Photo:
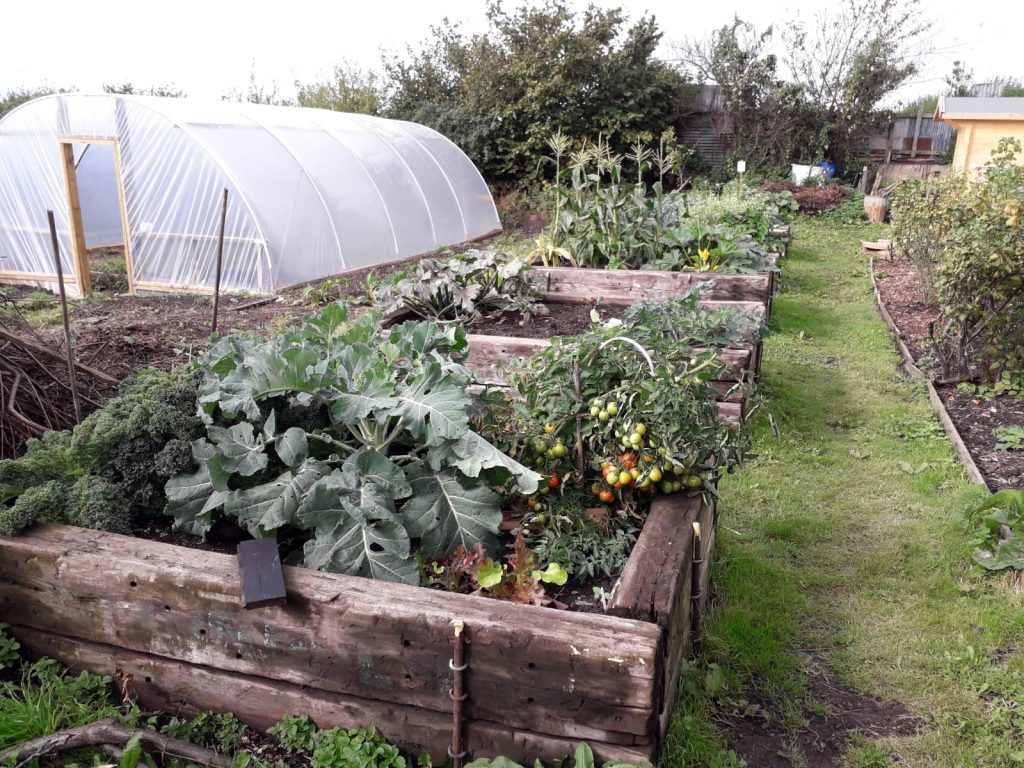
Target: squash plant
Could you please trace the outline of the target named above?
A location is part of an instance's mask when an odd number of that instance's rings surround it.
[[[540,476],[508,457],[472,430],[470,418],[476,402],[466,389],[473,376],[456,360],[467,348],[463,329],[416,321],[383,330],[379,314],[369,313],[350,323],[346,306],[335,303],[294,331],[270,341],[233,336],[216,341],[203,363],[198,407],[207,433],[192,445],[195,470],[170,479],[165,488],[175,529],[205,537],[218,513],[235,521],[255,536],[271,536],[280,531],[296,532],[302,542],[301,561],[306,567],[411,583],[420,581],[412,544],[416,540],[424,557],[443,558],[460,546],[470,550],[478,543],[493,552],[501,518],[501,498],[490,486],[512,482],[522,494],[535,492]]]
[[[409,274],[399,273],[375,288],[374,299],[388,313],[405,308],[422,318],[439,322],[457,321],[469,324],[486,316],[510,311],[529,319],[530,315],[548,311],[538,302],[542,294],[528,279],[529,266],[524,260],[495,251],[472,250],[466,253],[438,259],[425,259],[412,266]]]

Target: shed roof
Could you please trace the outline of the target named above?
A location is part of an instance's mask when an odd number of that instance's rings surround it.
[[[1024,120],[1024,97],[957,97],[941,96],[934,115],[937,120]]]

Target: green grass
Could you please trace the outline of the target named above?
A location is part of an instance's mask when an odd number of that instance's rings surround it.
[[[757,459],[722,483],[720,547],[714,571],[718,600],[704,626],[702,652],[686,683],[663,757],[662,766],[742,766],[728,751],[728,723],[736,697],[757,698],[795,735],[813,705],[804,692],[804,681],[814,665],[826,665],[852,690],[902,702],[928,724],[921,736],[877,742],[852,737],[846,756],[847,766],[1024,766],[1024,596],[1011,590],[1008,576],[983,576],[970,566],[970,548],[952,518],[952,509],[968,485],[930,409],[923,385],[899,376],[894,348],[876,309],[861,239],[877,239],[880,230],[803,219],[794,224],[795,242],[790,257],[783,262],[783,293],[776,298],[771,334],[766,342],[762,390],[781,437],[777,439],[764,412],[752,427]],[[723,692],[711,691],[703,678],[708,664],[717,664],[726,672]]]

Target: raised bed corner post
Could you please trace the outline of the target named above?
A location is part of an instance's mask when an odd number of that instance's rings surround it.
[[[449,694],[453,704],[452,742],[448,750],[448,756],[452,761],[453,768],[462,768],[466,752],[463,745],[463,711],[464,703],[468,697],[463,688],[463,674],[468,667],[464,659],[465,641],[465,626],[463,620],[457,620],[453,622],[454,632],[454,639],[453,658],[449,662],[449,666],[453,674],[453,682]]]

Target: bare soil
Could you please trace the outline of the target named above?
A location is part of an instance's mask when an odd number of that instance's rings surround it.
[[[476,322],[466,327],[468,332],[475,334],[524,338],[550,338],[554,336],[570,336],[582,334],[590,330],[594,324],[591,314],[596,311],[601,322],[616,318],[622,319],[627,308],[622,306],[594,305],[583,303],[546,303],[546,314],[534,314],[525,320],[518,313],[504,313],[499,316]]]
[[[839,768],[847,764],[844,758],[850,738],[857,733],[872,739],[914,736],[924,729],[926,722],[897,701],[877,699],[845,689],[828,671],[810,677],[807,682],[807,698],[814,706],[806,709],[806,726],[795,736],[778,724],[779,717],[769,709],[761,709],[762,716],[740,718],[730,722],[731,746],[753,768],[791,768],[794,764],[809,768]]]
[[[1015,396],[982,397],[948,385],[937,385],[936,389],[959,433],[990,489],[994,491],[1007,488],[1024,489],[1024,451],[996,451],[996,430],[1002,427],[1024,427],[1024,398]],[[899,335],[916,362],[929,358],[928,324],[939,314],[935,299],[929,296],[912,262],[905,260],[875,260],[875,278],[883,303],[899,330]]]

